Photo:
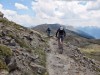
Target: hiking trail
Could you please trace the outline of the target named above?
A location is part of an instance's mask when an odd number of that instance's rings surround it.
[[[49,73],[49,75],[96,75],[88,69],[89,68],[83,67],[77,63],[71,58],[66,54],[62,53],[64,54],[59,54],[58,51],[57,41],[55,39],[51,39],[49,40],[50,52],[47,52],[47,61],[46,59],[47,63],[47,69]],[[67,50],[66,47],[64,45],[64,50],[68,51]]]

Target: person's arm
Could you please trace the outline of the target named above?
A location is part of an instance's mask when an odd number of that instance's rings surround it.
[[[56,37],[57,37],[59,30],[59,28],[56,33]]]

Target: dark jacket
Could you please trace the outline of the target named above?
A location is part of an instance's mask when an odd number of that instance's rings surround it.
[[[46,31],[46,32],[50,32],[51,31],[49,27]]]
[[[62,30],[58,29],[56,33],[56,37],[60,35],[64,35],[65,38],[66,34],[66,33],[64,29]]]

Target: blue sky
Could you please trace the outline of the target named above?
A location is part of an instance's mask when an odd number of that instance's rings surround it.
[[[81,1],[83,0],[78,1],[76,0],[70,1],[64,0],[66,1],[60,0],[0,0],[0,11],[4,13],[5,17],[9,18],[8,19],[13,21],[17,23],[27,27],[31,26],[35,26],[41,24],[47,23],[51,24],[56,23],[62,24],[68,26],[70,25],[76,27],[84,27],[91,26],[100,27],[100,20],[99,22],[100,18],[100,0],[91,0],[87,1],[89,0]]]
[[[35,0],[0,0],[0,3],[3,5],[4,9],[14,10],[15,11],[19,14],[27,14],[31,16],[34,16],[35,14],[35,12],[33,12],[31,6],[31,2]],[[30,9],[26,11],[27,10],[20,10],[16,8],[15,3],[23,4],[23,5],[28,7]]]

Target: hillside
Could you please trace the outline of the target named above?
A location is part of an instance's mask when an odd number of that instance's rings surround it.
[[[82,48],[83,51],[86,47],[90,48],[90,45],[92,45],[94,50],[100,49],[97,47],[100,46],[100,39],[95,39],[91,36],[84,32],[80,30],[75,30],[74,28],[74,31],[68,30],[68,27],[66,30],[66,34],[65,43],[68,44],[66,43],[71,43],[73,45],[79,47],[77,48]],[[52,35],[54,35],[54,37],[57,30],[60,26],[59,24],[41,24],[43,25],[39,25],[33,28],[35,30],[41,33],[42,34],[46,33],[45,34],[47,33],[45,32],[48,27],[50,27],[52,31],[51,34]],[[97,54],[96,58],[98,58],[99,60],[100,52],[99,50],[98,52],[98,56]],[[94,54],[93,56],[92,54],[91,57],[94,57],[95,58]],[[95,52],[93,52],[95,55],[96,50]],[[90,50],[89,48],[88,50]]]
[[[52,31],[52,34],[55,34],[57,30],[61,25],[60,24],[42,24],[42,25],[38,25],[39,26],[33,27],[34,30],[39,31],[40,33],[45,33],[46,32],[46,30],[48,27],[51,28]],[[65,28],[66,32],[68,35],[74,35],[75,36],[83,37],[88,39],[94,39],[94,37],[80,30],[74,29],[73,30],[68,29],[69,27],[66,27],[66,26],[62,25]],[[68,28],[66,29],[66,28]],[[73,30],[75,30],[73,31]]]
[[[58,54],[59,50],[57,45],[57,41],[55,37],[50,38],[46,37],[43,36],[45,31],[45,28],[43,33],[39,28],[40,31],[38,32],[37,33],[38,29],[30,29],[22,26],[6,19],[6,18],[1,17],[3,18],[0,18],[0,75],[99,75],[100,73],[100,67],[99,58],[98,57],[100,52],[99,51],[100,45],[98,44],[97,46],[97,42],[93,42],[95,41],[94,39],[88,39],[80,36],[68,30],[67,33],[68,31],[64,44],[64,53],[62,54]],[[55,32],[56,25],[58,26],[58,24],[55,25],[50,24],[52,25],[52,30],[54,27],[54,30],[53,35]],[[89,50],[91,51],[89,52],[85,50],[90,48],[92,47],[94,50]],[[93,51],[97,48],[97,54],[95,51]],[[92,55],[90,54],[94,52],[96,54]],[[93,57],[96,55],[97,55],[95,58]],[[91,42],[90,40],[91,40],[93,41]]]
[[[64,44],[64,50],[63,54],[59,54],[59,52],[58,54],[59,50],[57,46],[57,41],[54,39],[50,39],[49,41],[50,49],[47,54],[47,69],[49,73],[49,75],[99,75],[100,73],[100,68],[99,64],[96,64],[98,63],[94,61],[96,60],[92,60],[83,54],[77,47],[70,44],[71,43]]]
[[[22,27],[22,26],[15,23],[7,20],[8,19],[2,18],[0,20],[0,75],[45,75],[47,71],[46,70],[46,56],[45,51],[44,51],[47,45],[45,41],[38,32],[37,32],[33,30],[28,29],[24,27]]]
[[[85,27],[79,27],[78,29],[82,30],[82,31],[86,32],[91,35],[95,37],[96,39],[100,39],[100,32],[99,34],[100,30],[100,27],[91,26],[87,27],[89,26]]]
[[[67,35],[65,39],[65,44],[68,45],[69,44],[77,47],[81,53],[87,57],[88,58],[94,60],[97,65],[100,65],[100,59],[99,61],[100,57],[100,49],[99,51],[100,45],[100,40],[98,39],[91,38],[93,39],[89,38],[83,37],[78,34],[75,32],[68,30],[66,30],[66,35]],[[52,24],[46,25],[48,24],[42,24],[44,25],[40,25],[33,28],[34,30],[38,31],[42,34],[46,34],[45,31],[47,28],[48,27],[50,27],[52,30],[52,34],[50,34],[55,36],[55,33],[57,29],[58,29],[60,25],[56,24]],[[87,35],[83,32],[79,32],[81,33]]]
[[[66,39],[67,41],[65,42],[72,42],[73,45],[80,46],[86,45],[91,43],[92,41],[90,40],[95,38],[91,36],[82,31],[78,30],[73,31],[67,28],[66,30],[65,28],[66,32],[66,36],[67,34]],[[38,25],[38,26],[31,28],[41,33],[42,34],[46,34],[46,30],[49,26],[51,29],[51,36],[55,36],[57,29],[62,25],[58,24],[41,24],[43,25]],[[66,28],[64,25],[62,26]],[[96,43],[97,43],[97,42],[96,41]]]

